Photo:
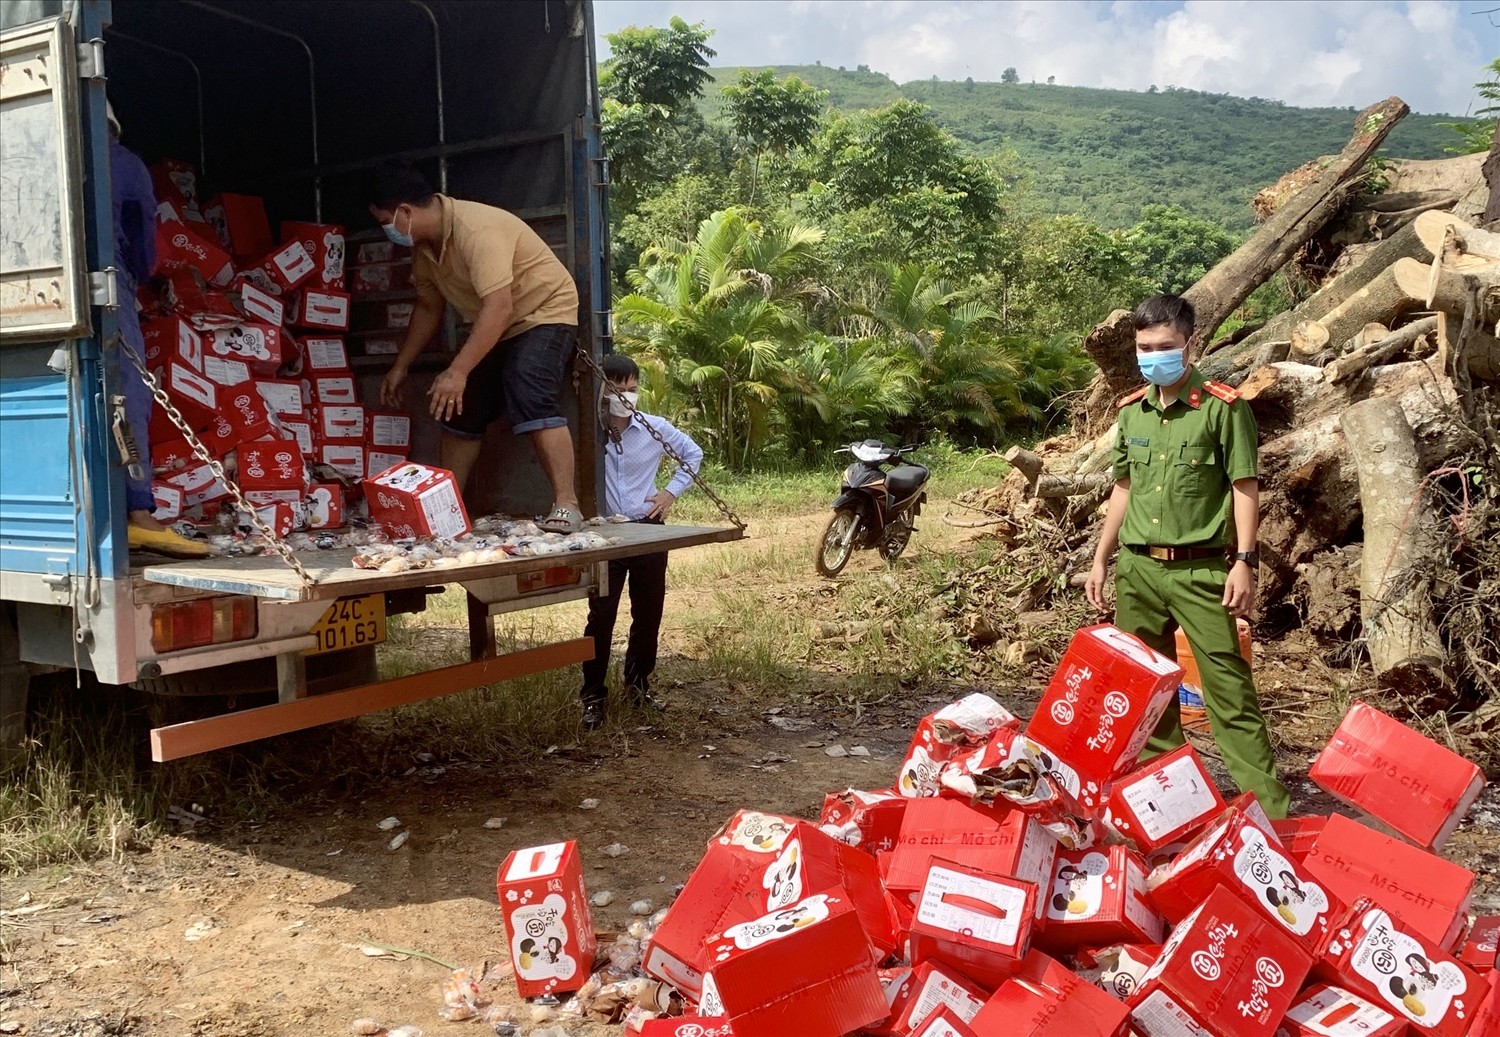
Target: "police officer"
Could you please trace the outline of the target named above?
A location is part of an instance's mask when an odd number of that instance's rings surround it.
[[[1276,776],[1274,756],[1249,665],[1239,652],[1236,618],[1249,615],[1259,561],[1256,545],[1258,523],[1257,432],[1253,416],[1234,388],[1205,379],[1186,357],[1197,344],[1194,309],[1180,296],[1162,295],[1143,300],[1134,313],[1138,365],[1149,384],[1119,400],[1113,466],[1115,480],[1101,537],[1084,591],[1092,605],[1105,612],[1106,563],[1118,544],[1116,625],[1165,655],[1175,656],[1174,628],[1182,627],[1197,662],[1212,730],[1230,774],[1242,790],[1253,791],[1271,819],[1288,815],[1290,794]],[[1185,743],[1175,696],[1147,747],[1146,756],[1166,752]]]

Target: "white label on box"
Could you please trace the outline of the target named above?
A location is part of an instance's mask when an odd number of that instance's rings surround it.
[[[300,490],[284,489],[282,490],[252,490],[244,491],[243,495],[250,503],[261,505],[272,505],[279,502],[300,507],[303,498]]]
[[[320,404],[356,404],[358,399],[356,393],[353,377],[320,377],[315,380],[316,396]]]
[[[308,361],[308,366],[315,371],[342,371],[349,367],[344,341],[340,338],[306,338],[302,342]]]
[[[1389,1026],[1396,1021],[1395,1017],[1361,998],[1335,987],[1324,987],[1293,1006],[1288,1012],[1286,1018],[1323,1037],[1361,1037]],[[1323,1021],[1336,1013],[1340,1016],[1336,1021],[1327,1024]]]
[[[1126,785],[1122,791],[1123,798],[1138,819],[1143,833],[1149,840],[1155,841],[1175,830],[1216,811],[1217,807],[1213,791],[1195,760],[1189,755],[1172,762],[1154,774]]]
[[[357,446],[337,446],[325,445],[322,449],[322,463],[327,465],[355,479],[362,479],[364,475],[364,448]]]
[[[171,375],[170,384],[173,391],[204,406],[211,408],[215,406],[216,394],[214,384],[185,367],[174,365],[170,368]]]
[[[288,284],[294,284],[304,277],[312,273],[316,268],[316,264],[300,241],[292,241],[273,254],[272,260]]]
[[[914,1037],[963,1037],[947,1020],[938,1019],[918,1034],[914,1034]],[[923,1017],[919,1017],[915,1022],[920,1022]]]
[[[212,381],[221,386],[232,387],[251,380],[249,367],[243,362],[210,355],[204,357],[203,366],[205,375]]]
[[[406,448],[410,445],[410,435],[411,419],[409,415],[376,414],[369,417],[371,443],[375,446]]]
[[[370,450],[367,459],[367,478],[374,478],[398,464],[404,463],[407,459],[406,455],[375,450]]]
[[[256,386],[269,411],[278,415],[300,415],[304,412],[300,385],[277,382],[260,381]]]
[[[409,326],[414,310],[414,303],[389,303],[386,307],[386,327],[394,329],[403,329]]]
[[[324,406],[319,409],[324,436],[332,439],[363,440],[365,436],[365,409],[361,406]]]
[[[1036,883],[1039,887],[1044,886],[1052,874],[1059,845],[1056,838],[1044,829],[1036,819],[1027,819],[1021,850],[1017,863],[1015,877]],[[1041,917],[1044,906],[1039,896],[1037,907],[1037,918]]]
[[[1212,1033],[1197,1024],[1180,1005],[1161,989],[1151,992],[1131,1013],[1132,1024],[1147,1037],[1215,1037]]]
[[[290,434],[295,438],[300,452],[304,455],[313,455],[314,448],[311,424],[305,421],[284,420],[281,424],[284,431]]]
[[[916,919],[922,923],[996,946],[1014,947],[1019,937],[1025,898],[1023,892],[1012,886],[934,866],[929,871],[917,909]],[[995,913],[962,906],[962,899],[972,899],[991,905]]]
[[[203,346],[201,338],[186,320],[179,319],[177,323],[178,333],[178,351],[179,357],[188,363],[196,370],[203,370]]]
[[[304,324],[335,328],[346,328],[349,322],[348,299],[341,295],[327,294],[309,291],[304,293],[301,319]]]
[[[1112,626],[1101,626],[1092,631],[1093,636],[1107,645],[1116,652],[1125,656],[1144,668],[1163,676],[1177,672],[1181,669],[1176,662],[1156,652],[1134,637]]]
[[[417,499],[433,536],[445,538],[461,536],[467,529],[462,507],[452,479],[444,479],[441,483],[421,493]]]
[[[260,289],[247,281],[241,285],[240,294],[242,304],[248,314],[272,325],[279,326],[284,322],[284,304],[274,296]]]
[[[505,873],[503,881],[508,883],[527,880],[552,875],[560,869],[567,847],[567,843],[560,842],[517,851],[513,856],[511,865]]]
[[[153,517],[158,521],[166,522],[174,520],[180,516],[183,505],[183,491],[178,487],[170,486],[154,482],[151,488],[155,506]]]
[[[966,1022],[972,1020],[985,1003],[939,972],[930,973],[918,994],[911,1009],[901,1022],[902,1027],[909,1028],[914,1026],[940,1007],[946,1006]]]
[[[374,336],[366,339],[365,346],[366,355],[394,355],[399,353],[401,341],[398,337],[390,336]]]
[[[392,259],[394,252],[394,244],[388,241],[374,241],[360,244],[357,253],[356,258],[359,263],[368,263],[388,261]]]
[[[1152,908],[1145,898],[1145,876],[1140,866],[1133,857],[1125,857],[1125,917],[1150,938],[1151,942],[1158,943],[1164,938],[1164,921]]]

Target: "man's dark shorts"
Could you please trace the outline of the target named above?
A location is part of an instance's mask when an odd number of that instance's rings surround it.
[[[471,372],[467,380],[462,413],[439,425],[444,431],[460,439],[480,439],[493,420],[504,415],[514,434],[524,434],[548,428],[566,427],[566,419],[560,415],[559,394],[577,341],[578,329],[573,325],[543,324],[498,343]]]

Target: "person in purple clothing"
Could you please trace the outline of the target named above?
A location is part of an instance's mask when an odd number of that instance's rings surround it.
[[[116,267],[121,304],[116,311],[117,327],[122,338],[144,362],[145,348],[136,302],[136,286],[153,274],[157,261],[155,235],[157,204],[150,175],[143,161],[120,142],[121,128],[111,105],[107,105],[107,117]],[[128,545],[133,549],[148,550],[177,557],[203,557],[209,553],[207,545],[184,538],[154,519],[155,503],[151,488],[151,455],[149,433],[152,396],[138,369],[122,352],[119,361],[127,424],[140,458],[139,476],[127,471],[126,496]]]
[[[650,693],[649,682],[655,668],[666,587],[667,552],[661,552],[609,561],[607,593],[591,598],[585,636],[594,639],[595,657],[582,665],[582,717],[585,730],[594,731],[604,724],[607,698],[606,679],[611,651],[611,644],[622,592],[628,580],[631,612],[631,624],[622,676],[627,699],[637,707],[661,711],[665,707]],[[637,522],[663,523],[676,499],[692,485],[692,475],[702,463],[703,451],[690,437],[659,416],[633,414],[610,392],[604,398],[610,409],[604,448],[606,512]],[[639,367],[627,356],[612,354],[604,358],[603,369],[610,386],[621,391],[634,405],[639,382]],[[647,422],[683,461],[663,490],[655,485],[665,451],[646,429]]]

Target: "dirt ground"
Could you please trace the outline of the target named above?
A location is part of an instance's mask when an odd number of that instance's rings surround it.
[[[411,773],[372,775],[368,792],[316,810],[238,825],[207,820],[120,860],[45,869],[0,883],[6,925],[0,929],[0,1033],[63,1037],[145,1034],[167,1037],[261,1037],[347,1033],[350,1020],[368,1015],[390,1026],[415,1023],[430,1037],[489,1029],[436,1017],[445,966],[411,955],[370,956],[360,947],[371,942],[419,951],[445,962],[469,965],[506,958],[494,893],[496,867],[511,849],[564,839],[579,841],[589,890],[614,892],[613,904],[595,912],[596,929],[623,930],[636,899],[665,907],[716,829],[741,806],[816,818],[826,791],[889,786],[916,719],[952,698],[955,687],[917,687],[904,701],[862,711],[857,722],[790,705],[732,730],[695,700],[702,688],[672,688],[673,708],[698,712],[694,736],[640,727],[626,741],[588,742],[490,766],[448,759],[440,746],[412,745]],[[1500,799],[1489,793],[1451,843],[1450,855],[1478,872],[1477,907],[1500,910]],[[1332,805],[1300,776],[1328,731],[1316,718],[1283,717],[1284,766],[1302,810],[1325,812]],[[1261,681],[1293,685],[1304,676],[1295,652],[1259,663]],[[1039,672],[1023,686],[988,689],[1018,712],[1029,712],[1045,676]],[[771,535],[797,542],[817,527],[789,521]],[[576,1035],[618,1033],[618,1028],[568,1024]],[[828,756],[831,746],[864,747],[870,755]],[[400,830],[410,839],[394,852],[386,844]],[[616,842],[629,851],[612,858],[601,851]],[[379,821],[399,817],[400,827],[382,832]],[[600,800],[596,809],[579,808],[587,797]],[[691,606],[674,595],[673,609]]]

